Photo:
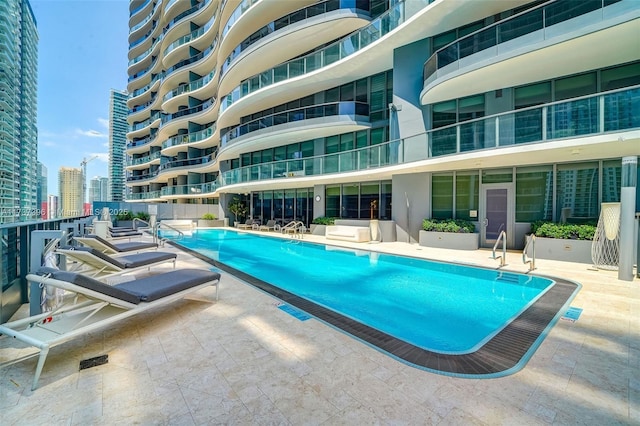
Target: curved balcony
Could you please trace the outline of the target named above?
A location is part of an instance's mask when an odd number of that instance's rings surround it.
[[[151,12],[144,18],[139,22],[131,27],[129,31],[130,36],[137,31],[142,28],[148,23],[151,22],[151,21],[153,17],[159,9],[162,4],[162,0],[159,0],[154,6]]]
[[[140,4],[129,12],[130,18],[131,18],[150,4],[151,0],[145,0],[141,2],[140,3]],[[130,6],[134,4],[134,2],[132,2],[131,1]]]
[[[256,3],[261,0],[243,0],[234,10],[225,24],[223,28],[221,38],[224,39],[229,31],[242,15],[248,10]],[[224,5],[226,7],[226,1]]]
[[[159,201],[161,197],[161,190],[156,190],[158,191],[153,191],[127,194],[127,201],[139,201],[143,200],[148,201],[154,200]]]
[[[151,80],[148,84],[141,88],[135,90],[131,92],[127,101],[127,105],[134,105],[139,102],[143,95],[147,93],[150,93],[150,89],[155,88],[157,92],[157,86],[161,80],[163,75],[162,73],[154,75]]]
[[[131,170],[148,168],[152,164],[160,164],[161,151],[157,151],[152,154],[142,157],[135,158],[131,157],[127,157],[126,167]]]
[[[259,131],[256,137],[259,137],[262,143],[266,143],[270,138],[282,139],[283,132],[290,133],[304,131],[302,137],[306,138],[325,136],[326,131],[321,134],[316,132],[312,136],[309,129],[315,127],[328,130],[330,135],[352,130],[357,130],[352,126],[356,126],[360,129],[369,127],[369,105],[365,103],[351,101],[353,102],[337,102],[310,106],[276,113],[256,119],[230,129],[221,136],[221,147],[226,148],[235,140],[240,141],[249,139],[248,135]],[[347,116],[348,124],[343,123],[335,116]],[[317,120],[330,117],[332,120]],[[290,123],[295,123],[292,127]],[[342,128],[344,125],[348,129]]]
[[[211,181],[213,182],[208,182],[196,184],[179,185],[163,187],[160,192],[162,198],[186,198],[184,197],[175,197],[178,196],[188,196],[187,198],[201,197],[204,195],[216,193],[215,192],[219,186],[218,181]]]
[[[160,164],[159,173],[163,175],[162,178],[171,178],[183,174],[185,168],[191,170],[215,163],[217,151],[203,157],[176,160]],[[169,173],[169,176],[165,175]]]
[[[215,133],[216,131],[216,125],[215,123],[205,129],[186,134],[174,136],[165,140],[162,144],[162,149],[163,155],[171,156],[178,152],[182,146],[187,145],[197,147],[198,144],[206,144]]]
[[[368,4],[358,5],[352,0],[326,0],[326,1],[295,11],[267,24],[242,41],[239,45],[235,47],[222,64],[221,71],[222,76],[226,73],[233,62],[244,52],[252,46],[275,32],[302,21],[324,14],[334,11],[345,9],[359,10],[366,13],[369,13]]]
[[[145,185],[156,178],[158,174],[158,170],[145,174],[131,176],[127,176],[126,181],[128,185],[134,186]]]
[[[214,81],[214,77],[216,76],[216,71],[215,68],[212,72],[199,79],[183,85],[179,86],[175,89],[165,94],[163,98],[163,108],[168,109],[167,102],[172,99],[184,94],[193,94],[200,89],[206,86],[209,82]]]
[[[633,113],[640,108],[640,85],[615,91],[498,114],[432,130],[413,136],[353,150],[299,159],[292,159],[243,167],[220,174],[220,187],[264,180],[277,179],[305,178],[320,184],[319,176],[340,173],[364,172],[369,176],[391,176],[383,169],[394,166],[391,170],[398,171],[398,165],[407,164],[415,171],[423,170],[474,169],[481,167],[501,167],[521,164],[577,161],[576,154],[581,161],[635,155],[640,142],[640,115]],[[504,150],[497,156],[496,149]],[[474,155],[464,155],[476,151]]]
[[[146,59],[150,57],[152,53],[158,46],[162,41],[165,35],[161,34],[153,43],[151,47],[144,52],[139,55],[135,58],[131,59],[128,63],[128,68],[130,72],[134,69],[135,65],[139,64]]]
[[[142,113],[151,108],[158,100],[157,92],[156,94],[151,96],[151,99],[147,102],[141,105],[137,105],[133,108],[129,109],[127,119],[135,120],[137,115]]]
[[[417,0],[412,6],[412,14],[405,14],[405,3],[401,2],[393,6],[389,10],[361,29],[319,50],[306,55],[283,63],[245,80],[221,100],[220,114],[240,99],[268,86],[311,73],[335,63],[363,49],[395,29],[416,13],[429,4],[432,0]]]
[[[175,120],[179,119],[186,118],[193,115],[198,114],[211,108],[216,102],[216,98],[211,98],[206,101],[194,107],[181,110],[177,111],[176,113],[163,115],[161,119],[161,128],[168,124]]]
[[[127,134],[127,138],[131,139],[143,135],[148,129],[148,128],[152,126],[161,120],[162,113],[159,111],[151,112],[151,116],[145,120],[141,122],[135,123],[131,125]]]
[[[189,17],[196,12],[204,8],[210,4],[212,0],[205,0],[190,8],[181,13],[171,20],[163,29],[163,34],[167,34],[169,30],[182,21],[184,18]]]
[[[637,59],[637,54],[630,53],[637,47],[637,35],[618,36],[619,32],[614,29],[612,33],[602,30],[621,25],[626,21],[640,17],[640,13],[632,0],[600,0],[579,2],[563,1],[549,2],[503,20],[465,36],[436,51],[423,65],[424,88],[421,94],[421,103],[426,104],[468,95],[464,90],[470,81],[474,81],[474,93],[489,91],[499,87],[508,87],[545,79],[549,76],[565,75]],[[599,54],[585,60],[579,55],[590,49],[596,49]],[[606,49],[611,39],[616,39],[616,49]],[[545,67],[539,67],[539,63],[544,63]],[[511,71],[518,68],[517,74]]]
[[[163,77],[161,84],[163,84],[170,80],[178,72],[188,68],[185,68],[193,65],[194,67],[202,61],[206,61],[210,56],[212,56],[217,46],[217,37],[209,47],[205,50],[177,63],[165,71]]]
[[[210,21],[206,23],[206,25],[200,27],[190,33],[178,38],[178,39],[169,44],[164,50],[163,55],[166,57],[170,53],[179,47],[185,44],[193,41],[204,35],[213,25],[217,17],[213,16]]]

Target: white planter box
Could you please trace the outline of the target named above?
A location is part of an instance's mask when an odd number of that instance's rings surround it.
[[[223,219],[214,219],[210,220],[204,219],[198,219],[197,222],[197,226],[200,228],[219,227],[223,227],[225,223]]]
[[[425,231],[421,230],[419,233],[419,245],[427,247],[462,250],[477,250],[479,247],[479,233],[455,233],[431,231]]]
[[[326,231],[326,225],[318,224],[311,224],[310,227],[310,233],[313,235],[317,235],[324,236]]]
[[[591,253],[592,241],[586,240],[559,239],[539,237],[536,237],[535,244],[535,254],[537,259],[546,259],[590,264],[593,263]],[[527,249],[527,256],[533,257],[531,243]]]

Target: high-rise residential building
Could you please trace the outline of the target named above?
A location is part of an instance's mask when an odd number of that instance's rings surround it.
[[[47,214],[46,218],[49,219],[54,219],[60,217],[59,204],[59,197],[56,195],[48,195],[47,200]]]
[[[84,209],[83,173],[82,168],[67,167],[61,167],[59,172],[60,210],[59,217],[69,217],[82,216]]]
[[[38,37],[36,20],[28,0],[3,0],[0,4],[0,187],[0,224],[35,219],[39,218],[37,190],[38,184],[37,170],[33,166],[37,160],[37,97]]]
[[[37,164],[37,175],[38,179],[37,190],[37,203],[39,211],[39,216],[43,218],[46,217],[48,197],[48,170],[46,166],[42,163],[38,161]]]
[[[91,203],[95,201],[108,201],[109,195],[109,179],[106,177],[102,177],[96,176],[90,181],[88,202]]]
[[[247,203],[252,218],[309,221],[320,216],[367,220],[372,218],[393,221],[398,241],[417,241],[423,218],[453,218],[475,221],[483,247],[491,247],[504,229],[508,247],[522,248],[532,221],[569,219],[576,222],[597,220],[601,203],[619,199],[621,158],[640,154],[640,51],[638,43],[640,4],[637,0],[574,1],[478,0],[234,1],[168,2],[130,1],[127,170],[128,199],[175,203],[206,203],[219,200],[223,210],[234,195]]]
[[[112,89],[110,93],[109,116],[109,152],[108,175],[110,185],[109,194],[109,200],[102,201],[123,201],[126,188],[125,185],[125,160],[126,136],[128,130],[127,117],[127,102],[128,96],[126,91],[120,91]]]

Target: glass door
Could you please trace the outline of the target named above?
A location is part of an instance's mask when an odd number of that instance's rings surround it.
[[[506,239],[507,247],[513,247],[513,232],[515,219],[514,214],[513,183],[505,184],[490,184],[482,185],[481,216],[481,238],[483,247],[493,247],[502,232],[506,231]]]

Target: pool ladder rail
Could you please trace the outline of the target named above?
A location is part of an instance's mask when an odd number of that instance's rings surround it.
[[[535,262],[535,243],[536,237],[533,233],[529,236],[527,236],[527,241],[523,250],[522,255],[522,259],[524,264],[529,264],[529,272],[530,272],[536,269]],[[528,248],[531,243],[532,251],[532,257],[528,259],[526,253]]]
[[[506,265],[506,233],[503,229],[503,231],[501,231],[498,238],[495,243],[493,247],[492,254],[493,252],[493,259],[498,260],[499,258],[500,262],[500,266],[498,267],[502,267]],[[502,243],[502,255],[496,257],[496,250],[501,241]]]

